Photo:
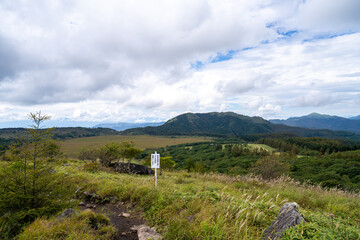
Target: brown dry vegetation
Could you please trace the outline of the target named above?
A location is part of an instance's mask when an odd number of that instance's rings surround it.
[[[72,139],[61,142],[61,150],[67,157],[77,158],[81,149],[89,147],[100,147],[106,144],[111,142],[115,142],[119,143],[123,141],[130,141],[134,142],[135,146],[140,149],[151,148],[157,148],[186,143],[202,142],[207,141],[211,141],[211,138],[207,137],[175,137],[153,136],[144,135],[128,136],[121,136],[113,135],[111,136],[101,136],[80,138]]]

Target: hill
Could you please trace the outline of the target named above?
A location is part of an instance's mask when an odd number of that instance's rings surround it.
[[[251,176],[242,176],[232,177],[220,174],[211,174],[189,173],[174,171],[170,172],[164,171],[163,176],[158,177],[158,186],[155,192],[153,177],[120,174],[99,169],[90,171],[83,162],[69,160],[66,167],[60,165],[54,169],[60,174],[67,176],[67,182],[73,193],[77,189],[85,193],[91,193],[99,202],[93,210],[96,214],[107,205],[99,204],[107,199],[114,199],[113,206],[135,205],[144,211],[144,217],[147,224],[154,227],[163,235],[164,239],[227,239],[231,240],[246,239],[262,239],[262,234],[275,218],[281,207],[286,202],[298,202],[300,212],[307,222],[286,231],[284,239],[360,239],[359,211],[360,203],[358,194],[333,189],[329,191],[317,186],[309,186],[300,184],[288,178],[283,178],[272,181],[264,181]],[[73,201],[71,207],[78,212],[64,221],[59,221],[56,215],[51,218],[38,218],[19,235],[17,239],[110,239],[105,237],[113,232],[107,224],[106,218],[91,213],[89,209],[85,212],[74,205],[80,201],[84,201],[85,195],[80,193],[80,200]],[[132,212],[128,219],[134,218],[136,213]],[[115,219],[124,218],[116,216]]]
[[[283,124],[288,126],[299,127],[314,129],[319,129],[340,130],[353,132],[360,133],[360,117],[349,118],[351,119],[335,116],[325,115],[323,114],[313,113],[308,115],[300,117],[292,117],[285,120],[281,120],[277,119],[270,120],[271,123],[278,124]]]
[[[94,128],[72,127],[65,127],[63,128],[55,128],[54,132],[54,139],[64,139],[75,138],[86,137],[97,136],[112,135],[116,135],[120,133],[112,129],[104,128]],[[11,139],[22,138],[26,137],[27,133],[27,129],[25,128],[3,128],[5,129],[0,129],[0,139]]]
[[[159,122],[141,123],[131,123],[123,122],[119,122],[117,123],[103,123],[95,125],[94,127],[97,128],[101,127],[102,128],[109,128],[114,130],[121,131],[132,128],[144,127],[151,126],[159,126],[165,123],[163,122]]]
[[[128,135],[141,135],[145,134],[154,135],[197,135],[220,136],[233,136],[237,137],[247,135],[274,133],[292,133],[304,137],[313,137],[311,136],[334,138],[340,137],[347,138],[357,138],[358,135],[348,132],[336,132],[328,130],[315,130],[288,126],[280,124],[274,124],[259,117],[250,117],[230,112],[224,112],[220,113],[216,112],[210,113],[186,113],[169,120],[163,125],[156,127],[150,127],[129,129],[122,132],[121,134]]]

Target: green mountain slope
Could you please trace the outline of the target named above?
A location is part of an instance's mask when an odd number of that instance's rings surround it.
[[[186,113],[169,120],[163,125],[156,127],[150,127],[129,129],[122,132],[125,135],[137,135],[141,134],[158,135],[201,135],[224,136],[238,136],[271,133],[281,133],[283,132],[297,134],[295,135],[306,137],[315,136],[336,138],[334,137],[356,138],[357,134],[341,131],[343,132],[336,132],[328,130],[314,130],[296,127],[292,127],[279,124],[274,124],[259,117],[250,117],[229,112],[220,113],[216,112],[210,113]]]

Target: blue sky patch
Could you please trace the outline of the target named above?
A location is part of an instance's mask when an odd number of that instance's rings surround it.
[[[204,63],[200,61],[196,61],[191,63],[190,64],[190,68],[198,70],[202,68],[201,67],[205,64]]]
[[[335,38],[341,36],[354,34],[357,32],[346,32],[348,33],[334,34],[323,34],[317,35],[312,38],[308,39],[305,39],[301,42],[308,42],[324,39],[328,39]]]
[[[215,57],[209,62],[214,63],[224,61],[226,61],[232,59],[235,54],[239,52],[239,50],[229,50],[228,52],[224,53],[217,53],[216,57]]]
[[[236,54],[242,51],[246,51],[255,48],[253,47],[246,47],[239,50],[230,50],[224,53],[218,52],[215,57],[211,58],[209,62],[196,61],[190,63],[190,68],[193,69],[199,70],[200,69],[206,64],[210,63],[214,63],[231,60]]]

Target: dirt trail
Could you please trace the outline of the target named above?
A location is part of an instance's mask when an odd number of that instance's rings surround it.
[[[130,204],[126,203],[113,203],[101,204],[101,205],[88,202],[85,202],[85,206],[80,207],[81,210],[84,210],[88,208],[97,213],[102,213],[108,216],[110,219],[111,224],[115,226],[118,230],[117,235],[112,239],[117,240],[138,240],[137,231],[130,230],[134,225],[138,225],[145,224],[142,216],[142,212],[135,209],[135,207]],[[94,208],[92,208],[93,205],[97,206]]]

